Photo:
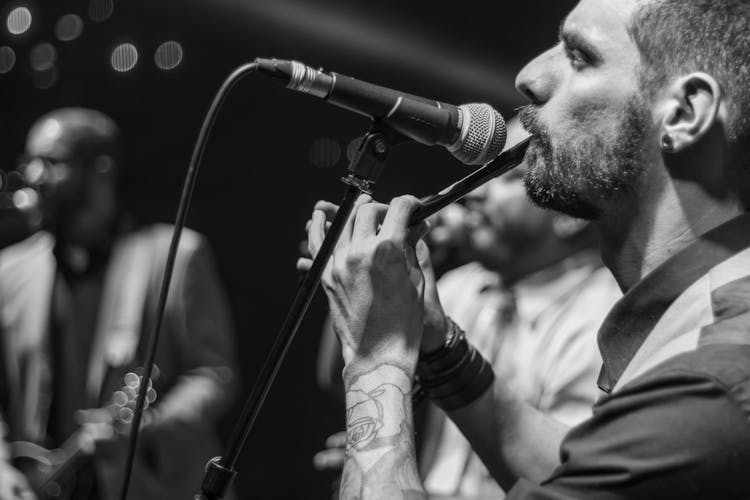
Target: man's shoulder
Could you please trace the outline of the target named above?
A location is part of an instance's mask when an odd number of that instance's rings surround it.
[[[627,385],[622,390],[626,390],[630,385],[649,385],[657,383],[661,380],[668,380],[672,383],[678,383],[681,379],[691,383],[701,380],[711,381],[733,398],[740,393],[750,395],[750,344],[744,343],[711,343],[700,345],[694,350],[676,356],[664,362]],[[750,416],[750,397],[737,400],[744,412]]]
[[[611,395],[603,397],[594,407],[605,414],[625,412],[648,413],[650,407],[661,407],[661,412],[672,415],[671,419],[680,421],[695,420],[698,427],[707,430],[715,424],[721,427],[721,421],[732,420],[736,417],[748,424],[744,431],[750,438],[750,345],[734,343],[714,343],[700,345],[695,349],[672,357],[629,382]]]
[[[158,223],[141,228],[129,236],[132,238],[146,241],[154,248],[156,252],[166,253],[170,246],[174,231],[174,224]],[[197,231],[184,227],[181,233],[179,245],[178,249],[181,254],[192,254],[205,244],[205,237]]]
[[[626,384],[615,392],[600,399],[595,406],[592,418],[573,429],[566,437],[561,448],[562,465],[548,481],[547,485],[562,491],[577,491],[584,484],[605,495],[600,498],[749,498],[750,483],[746,481],[750,450],[750,346],[734,344],[712,344],[675,356]]]

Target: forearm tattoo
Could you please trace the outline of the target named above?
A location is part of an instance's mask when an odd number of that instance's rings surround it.
[[[418,477],[413,436],[411,397],[411,380],[403,370],[393,365],[382,365],[374,369],[354,376],[345,376],[347,415],[347,455],[340,487],[340,499],[410,499],[427,499]]]

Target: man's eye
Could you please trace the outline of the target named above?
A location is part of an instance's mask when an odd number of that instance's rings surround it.
[[[581,69],[589,65],[590,63],[589,59],[585,53],[578,49],[574,48],[566,47],[565,51],[567,56],[570,61],[572,66],[577,69]]]

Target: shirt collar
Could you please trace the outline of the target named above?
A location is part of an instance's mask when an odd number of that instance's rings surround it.
[[[601,389],[608,393],[615,385],[629,363],[653,328],[670,305],[693,283],[718,264],[750,246],[750,214],[743,214],[715,228],[701,236],[694,242],[667,260],[632,287],[615,305],[606,318],[598,333],[598,342],[604,364],[597,383]]]

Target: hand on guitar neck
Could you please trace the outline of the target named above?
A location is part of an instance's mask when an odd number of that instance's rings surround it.
[[[27,487],[20,481],[16,482],[18,491],[28,496],[4,496],[3,484],[6,482],[0,477],[0,500],[63,499],[68,495],[76,474],[90,456],[108,453],[129,434],[140,385],[140,378],[135,372],[130,372],[123,378],[123,386],[113,393],[109,404],[105,407],[77,411],[75,417],[80,427],[58,448],[50,450],[30,442],[11,442],[12,464],[25,475]],[[149,380],[144,407],[141,430],[148,428],[152,415],[146,410],[156,400],[157,394]],[[5,472],[11,481],[18,477],[11,473]],[[4,473],[0,464],[0,475]]]

